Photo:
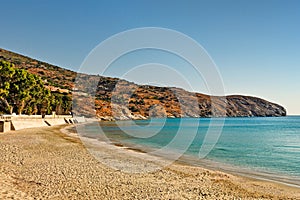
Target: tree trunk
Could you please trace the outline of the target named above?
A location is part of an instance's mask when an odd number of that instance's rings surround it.
[[[3,101],[6,107],[6,111],[7,111],[10,113],[8,114],[12,114],[13,110],[13,106],[10,106],[8,102],[5,98],[1,97],[3,98],[0,98],[1,101]]]
[[[25,105],[25,101],[23,100],[22,100],[18,109],[18,114],[21,115],[24,109]]]
[[[37,115],[38,109],[36,105],[34,105],[34,109],[33,113],[36,115]]]

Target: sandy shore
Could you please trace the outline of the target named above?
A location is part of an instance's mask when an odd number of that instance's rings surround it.
[[[99,162],[88,152],[79,139],[66,135],[59,130],[65,126],[59,126],[55,127],[48,127],[28,129],[0,134],[0,199],[300,199],[300,189],[274,183],[241,177],[201,168],[177,164],[173,164],[156,172],[136,174],[130,173],[125,173],[119,170],[115,170]],[[98,150],[115,159],[112,145],[101,145]],[[127,159],[126,153],[117,157],[118,160]],[[139,160],[139,163],[147,166],[144,160]]]

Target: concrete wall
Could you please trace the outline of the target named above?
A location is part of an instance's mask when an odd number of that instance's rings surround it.
[[[27,128],[42,127],[57,125],[66,124],[66,123],[64,119],[70,119],[73,117],[69,115],[58,115],[52,116],[54,115],[46,115],[43,119],[42,115],[32,115],[30,116],[22,115],[20,116],[11,116],[11,129],[14,130],[18,130]]]
[[[73,119],[71,115],[46,115],[43,119],[42,115],[34,115],[30,116],[24,115],[20,115],[22,116],[7,116],[0,118],[0,132],[4,132],[10,130],[18,130],[27,128],[42,127],[58,125],[67,124],[73,124],[76,122],[84,122],[85,118],[83,117],[76,120]]]
[[[6,132],[11,130],[11,122],[7,121],[0,121],[0,134],[2,132]]]
[[[73,119],[79,123],[83,123],[86,122],[86,118],[84,117],[76,117]]]
[[[65,119],[69,119],[67,118],[58,118],[54,119],[45,119],[46,122],[52,126],[57,125],[66,124],[66,123]]]
[[[13,119],[12,118],[11,125],[12,130],[18,130],[28,128],[39,127],[43,127],[48,126],[44,121],[44,119],[30,118],[15,119],[17,118]]]

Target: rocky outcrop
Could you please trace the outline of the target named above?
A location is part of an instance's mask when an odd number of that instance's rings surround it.
[[[259,116],[265,117],[276,116],[286,116],[286,112],[285,108],[277,104],[269,102],[265,100],[259,98],[247,96],[233,95],[235,96],[227,96],[227,116],[239,117],[240,116],[246,117]]]

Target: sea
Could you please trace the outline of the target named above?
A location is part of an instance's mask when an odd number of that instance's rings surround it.
[[[176,162],[181,162],[192,165],[205,167],[209,168],[265,180],[264,179],[287,184],[293,186],[300,187],[300,116],[288,116],[284,117],[263,117],[241,118],[193,118],[155,119],[130,121],[108,122],[97,122],[86,125],[85,132],[82,136],[101,140],[105,139],[113,144],[117,144],[134,148],[146,153],[157,152],[162,149],[168,149],[168,152],[172,151],[181,153]]]

